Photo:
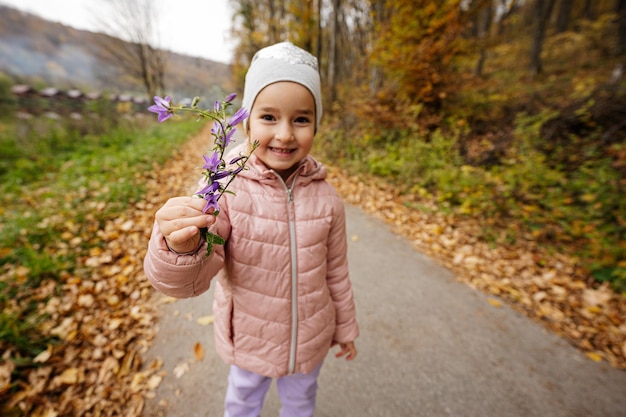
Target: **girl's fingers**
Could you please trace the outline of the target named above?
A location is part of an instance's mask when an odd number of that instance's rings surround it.
[[[161,232],[165,236],[169,238],[173,233],[187,229],[195,228],[196,229],[210,226],[216,220],[210,215],[202,214],[198,216],[185,218],[176,218],[172,220],[168,220],[164,218],[157,218]]]
[[[202,199],[190,197],[176,197],[168,200],[164,206],[157,212],[157,215],[164,219],[170,220],[180,218],[189,217],[193,217],[205,214],[201,211],[204,209],[206,202]]]
[[[340,344],[341,348],[341,350],[335,354],[336,358],[340,358],[346,355],[346,360],[350,361],[357,357],[357,353],[356,348],[355,348],[353,343],[349,344]]]
[[[167,237],[168,244],[173,245],[179,245],[183,244],[187,242],[199,233],[199,229],[194,226],[189,227],[177,230],[169,234]]]
[[[203,213],[202,211],[206,203],[201,199],[193,197],[175,197],[168,200],[165,205],[156,212],[156,219],[163,235],[169,238],[171,234],[180,230],[191,227],[201,228],[210,226],[214,223],[215,219],[211,213]]]

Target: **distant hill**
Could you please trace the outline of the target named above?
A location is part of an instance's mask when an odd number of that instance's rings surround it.
[[[62,89],[75,88],[85,92],[98,91],[120,94],[146,95],[140,82],[128,78],[119,73],[118,69],[98,56],[97,37],[109,38],[108,35],[76,29],[29,14],[0,4],[0,71],[17,83],[30,84],[37,88],[51,86]],[[231,66],[218,62],[169,52],[166,81],[166,92],[176,98],[219,95],[232,90]]]

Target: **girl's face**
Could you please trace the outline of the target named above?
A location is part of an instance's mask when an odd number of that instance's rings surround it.
[[[296,168],[298,163],[310,153],[315,133],[315,104],[313,96],[307,88],[297,83],[291,82],[278,82],[267,86],[257,95],[252,108],[248,123],[250,141],[259,141],[259,145],[255,151],[256,156],[269,168],[275,170],[285,181]]]

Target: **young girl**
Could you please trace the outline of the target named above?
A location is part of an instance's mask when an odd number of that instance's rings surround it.
[[[339,344],[340,348],[336,356],[352,360],[358,354],[354,343],[358,329],[348,268],[344,205],[336,191],[325,181],[326,169],[309,154],[322,114],[321,89],[316,57],[290,43],[284,42],[260,50],[254,56],[246,76],[242,106],[250,110],[249,120],[244,123],[247,142],[232,150],[233,156],[242,153],[255,140],[259,144],[247,164],[248,169],[241,172],[229,188],[236,195],[224,194],[219,202],[219,215],[203,214],[205,200],[195,197],[174,197],[158,210],[144,265],[147,276],[154,287],[168,295],[181,298],[199,295],[208,289],[215,276],[214,305],[216,349],[225,362],[231,365],[225,402],[225,416],[259,416],[271,380],[276,377],[282,416],[313,416],[318,376],[323,361],[332,345]],[[227,241],[224,245],[215,245],[211,256],[206,256],[206,244],[200,240],[199,228],[208,227]]]

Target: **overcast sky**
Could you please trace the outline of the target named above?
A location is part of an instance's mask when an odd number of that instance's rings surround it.
[[[162,28],[160,33],[162,47],[179,53],[206,58],[226,63],[231,63],[233,44],[229,33],[232,20],[232,11],[229,6],[229,0],[152,0],[158,3]],[[97,19],[94,15],[94,10],[106,10],[102,5],[103,0],[0,0],[0,3],[38,15],[48,20],[56,21],[75,28],[94,31],[98,26]]]

